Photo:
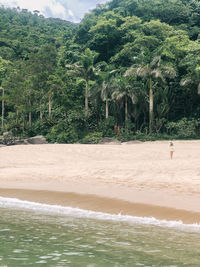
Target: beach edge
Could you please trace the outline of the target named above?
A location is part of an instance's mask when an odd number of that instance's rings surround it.
[[[58,205],[68,207],[77,208],[112,214],[117,214],[134,216],[141,217],[151,217],[155,218],[159,220],[176,221],[181,221],[185,224],[194,224],[199,223],[200,219],[200,213],[186,210],[182,209],[177,209],[173,208],[141,203],[131,202],[115,198],[111,198],[98,196],[93,194],[80,194],[72,192],[65,192],[45,190],[16,189],[6,188],[0,188],[0,196],[7,198],[16,198],[25,201],[35,202],[43,204]]]

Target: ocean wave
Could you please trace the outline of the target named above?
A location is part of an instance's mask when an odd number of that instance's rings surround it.
[[[162,227],[175,228],[186,231],[191,231],[200,232],[200,224],[197,223],[193,224],[185,224],[181,221],[177,221],[159,220],[153,217],[142,217],[126,215],[116,214],[112,214],[81,209],[56,205],[43,204],[35,202],[25,201],[20,200],[15,198],[10,198],[0,197],[0,207],[3,208],[26,210],[39,212],[51,214],[55,214],[65,216],[70,216],[80,218],[95,219],[105,221],[125,222],[135,224],[149,225]]]

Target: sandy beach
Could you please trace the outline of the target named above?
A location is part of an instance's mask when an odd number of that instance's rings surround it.
[[[24,145],[4,147],[0,147],[0,196],[9,197],[15,197],[20,199],[44,203],[63,205],[118,214],[141,216],[152,216],[159,219],[176,220],[181,220],[185,223],[200,223],[200,141],[175,141],[175,152],[172,161],[169,155],[169,142],[165,141],[152,142],[124,143],[120,145],[92,145],[70,144]]]

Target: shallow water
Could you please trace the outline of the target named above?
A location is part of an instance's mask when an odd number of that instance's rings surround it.
[[[0,267],[41,266],[50,266],[95,267],[144,266],[200,266],[200,225],[184,225],[180,222],[176,222],[158,221],[152,218],[141,218],[129,216],[112,215],[95,212],[85,211],[77,209],[46,205],[21,201],[13,199],[0,198]]]

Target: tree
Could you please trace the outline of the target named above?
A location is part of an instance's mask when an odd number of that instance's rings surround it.
[[[112,10],[108,12],[104,13],[104,15],[99,17],[98,21],[97,21],[96,25],[92,26],[90,30],[89,29],[90,36],[90,40],[88,40],[87,45],[92,49],[98,52],[99,54],[99,60],[105,61],[108,62],[111,56],[113,56],[117,50],[118,50],[121,43],[121,39],[119,27],[122,23],[123,22],[123,18],[119,14],[115,14]]]
[[[200,55],[199,57],[200,46],[199,42],[197,42],[189,41],[187,46],[185,47],[186,55],[180,62],[180,67],[184,68],[185,69],[185,73],[182,78],[180,83],[182,86],[186,86],[190,85],[195,87],[196,89],[197,94],[200,95]]]
[[[19,119],[24,118],[22,119],[23,123],[22,129],[23,128],[24,128],[26,120],[26,114],[28,113],[29,128],[31,126],[32,122],[32,115],[34,100],[35,100],[33,87],[30,74],[26,62],[22,61],[19,61],[16,69],[13,68],[8,70],[7,77],[7,78],[4,82],[4,86],[7,90],[7,95],[5,96],[8,104],[11,108],[13,114],[13,110],[15,114],[15,115],[12,116],[14,121],[15,118],[16,120],[16,124],[18,124]]]
[[[37,93],[38,100],[40,104],[40,120],[44,119],[43,118],[43,102],[47,94],[48,95],[49,95],[48,84],[48,79],[49,75],[53,74],[54,71],[56,66],[57,52],[55,47],[51,45],[45,45],[40,48],[40,49],[37,54],[32,54],[32,55],[29,62],[30,66],[30,70],[32,77],[33,86],[35,90]]]
[[[153,89],[156,88],[156,82],[160,80],[160,81],[165,82],[166,77],[170,78],[174,78],[176,76],[176,72],[174,67],[169,63],[163,62],[160,56],[156,56],[152,57],[148,55],[145,59],[144,55],[143,55],[140,61],[135,65],[129,68],[126,72],[126,76],[129,76],[136,75],[143,78],[146,82],[149,89],[149,129],[150,135],[153,131],[154,123],[154,116],[153,105],[154,107],[153,98]]]
[[[135,104],[137,100],[136,95],[134,91],[135,88],[131,85],[127,77],[125,77],[118,75],[116,77],[112,86],[115,88],[113,94],[112,93],[112,98],[117,100],[124,104],[124,108],[125,116],[124,114],[125,120],[125,125],[127,124],[128,116],[128,101],[130,100],[132,104]]]
[[[101,99],[105,102],[105,118],[108,119],[109,115],[109,101],[113,98],[111,97],[112,91],[112,85],[114,77],[114,76],[118,70],[117,69],[113,69],[113,67],[109,65],[105,62],[101,62],[99,66],[100,70],[98,73],[99,79],[99,83],[98,81],[93,90],[94,91],[93,94],[100,94]]]
[[[196,87],[196,91],[199,96],[200,94],[200,65],[198,65],[194,68],[193,72],[189,73],[185,76],[182,78],[180,83],[182,86],[193,85]]]
[[[85,82],[85,115],[86,121],[88,118],[88,99],[89,95],[90,83],[94,78],[95,74],[95,69],[94,65],[95,61],[99,54],[94,51],[91,51],[88,47],[84,52],[82,56],[80,57],[80,61],[71,65],[67,65],[66,67],[73,69],[78,73],[82,76],[81,77]]]
[[[5,107],[5,91],[4,86],[2,86],[4,81],[7,69],[7,68],[10,63],[9,61],[5,60],[1,57],[0,58],[0,88],[2,91],[2,98],[1,96],[2,104],[2,108],[1,125],[2,132],[4,129],[4,115],[5,109],[4,111]]]
[[[47,84],[48,86],[48,106],[49,106],[48,110],[49,114],[49,118],[51,118],[52,108],[52,104],[53,96],[56,94],[58,94],[59,89],[62,88],[63,84],[63,82],[61,78],[59,77],[58,73],[57,73],[50,75],[48,78]]]

